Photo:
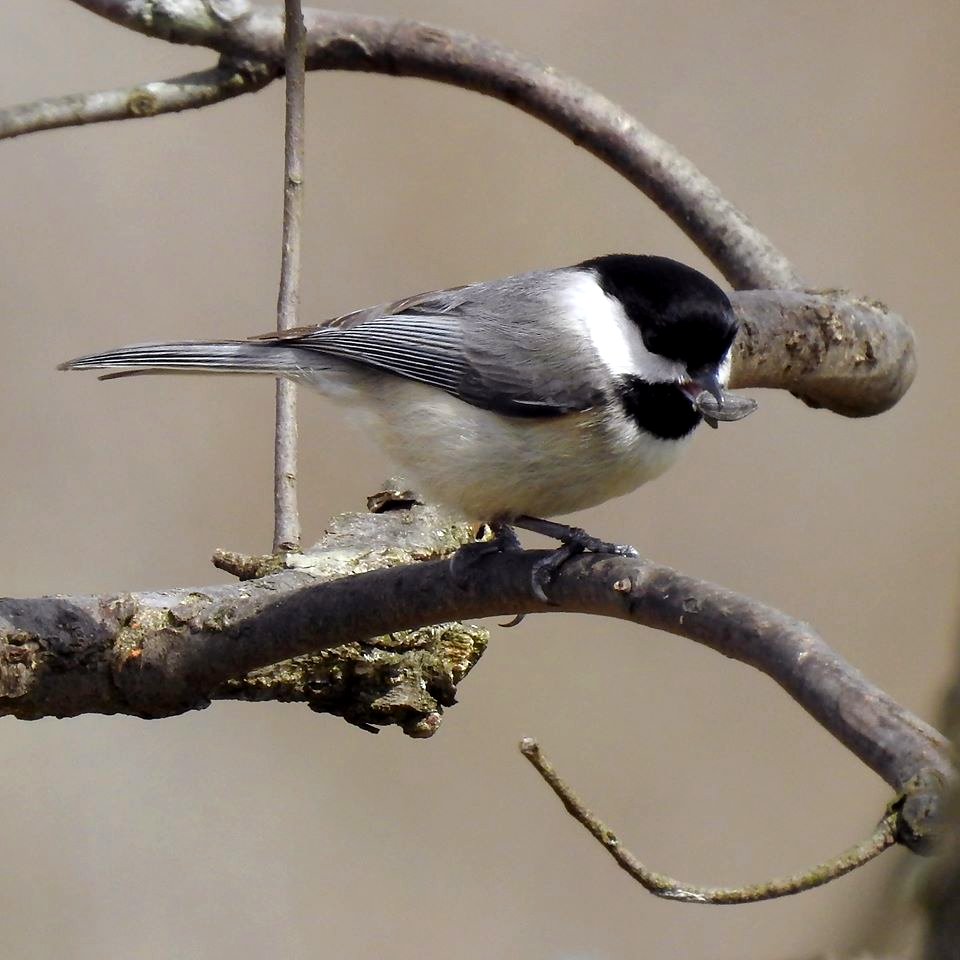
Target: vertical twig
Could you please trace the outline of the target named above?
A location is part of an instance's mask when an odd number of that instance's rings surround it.
[[[286,85],[284,193],[281,271],[277,312],[277,330],[282,331],[298,325],[301,253],[304,134],[305,49],[306,37],[300,0],[285,0],[285,63]],[[274,499],[275,515],[273,549],[275,553],[299,548],[301,539],[296,487],[297,445],[296,388],[290,380],[278,378],[276,392],[276,419],[274,473]]]

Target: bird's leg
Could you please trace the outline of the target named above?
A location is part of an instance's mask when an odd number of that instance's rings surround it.
[[[522,551],[522,547],[516,533],[505,522],[495,521],[488,524],[493,533],[493,537],[463,545],[449,560],[451,576],[457,585],[463,588],[467,584],[474,565],[484,557],[494,553]]]
[[[574,553],[585,552],[601,553],[635,557],[639,555],[637,549],[629,545],[618,545],[603,541],[589,535],[583,529],[552,521],[526,515],[522,515],[513,519],[513,524],[517,527],[528,530],[559,541],[574,548]]]
[[[532,568],[531,585],[533,592],[542,602],[549,603],[546,588],[560,567],[573,556],[582,552],[588,552],[633,557],[639,556],[637,549],[629,545],[619,545],[606,542],[591,536],[582,529],[551,521],[525,515],[521,515],[513,520],[515,526],[561,541],[561,546],[549,555],[537,561]]]

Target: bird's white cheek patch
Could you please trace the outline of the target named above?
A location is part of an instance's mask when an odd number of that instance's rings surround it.
[[[724,386],[728,386],[731,371],[732,361],[732,348],[727,352],[718,369],[718,378],[720,383]]]
[[[605,293],[592,274],[583,274],[573,279],[566,292],[563,307],[567,315],[579,323],[604,366],[613,376],[636,375],[650,382],[675,382],[687,376],[683,365],[652,353],[646,348],[636,324],[628,318],[621,305]]]

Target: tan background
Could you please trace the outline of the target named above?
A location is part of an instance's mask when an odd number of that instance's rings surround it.
[[[762,676],[679,639],[586,618],[549,616],[500,632],[435,740],[414,743],[392,730],[375,737],[298,707],[227,705],[164,722],[103,718],[0,724],[0,910],[4,956],[12,958],[577,958],[803,958],[818,950],[892,949],[912,939],[908,910],[875,906],[908,858],[900,852],[825,890],[778,903],[733,909],[685,907],[649,899],[572,824],[515,751],[520,735],[535,734],[582,792],[651,864],[694,881],[732,884],[792,870],[835,852],[868,830],[888,797],[885,787]],[[859,423],[808,410],[787,396],[760,394],[761,412],[740,426],[701,436],[684,464],[653,486],[576,518],[601,536],[632,541],[651,556],[744,590],[814,622],[838,649],[905,704],[932,719],[951,661],[958,584],[957,302],[958,298],[958,8],[956,3],[693,3],[566,0],[533,4],[384,0],[353,4],[358,10],[415,16],[491,36],[583,78],[682,148],[820,285],[843,285],[886,300],[908,317],[920,337],[920,378],[904,402],[888,415]],[[14,596],[212,582],[211,548],[268,548],[272,390],[268,381],[143,380],[108,384],[55,372],[54,363],[88,350],[157,337],[242,335],[271,327],[278,259],[282,87],[190,115],[36,135],[0,146],[0,322],[4,333],[0,590]],[[663,252],[705,266],[699,253],[650,203],[596,160],[507,106],[426,82],[354,75],[315,75],[310,79],[306,320],[400,295],[618,250]],[[210,64],[210,54],[139,37],[56,0],[5,0],[0,9],[0,103],[140,81]],[[331,513],[358,507],[390,469],[312,396],[304,400],[302,498],[307,536],[317,536]]]

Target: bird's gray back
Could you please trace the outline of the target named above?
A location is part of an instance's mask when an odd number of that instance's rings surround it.
[[[571,335],[569,309],[563,300],[571,272],[567,270],[548,270],[431,292],[347,314],[310,330],[299,331],[287,343],[374,366],[394,374],[434,385],[472,404],[510,414],[525,416],[547,416],[591,408],[603,399],[600,359],[586,338]]]

